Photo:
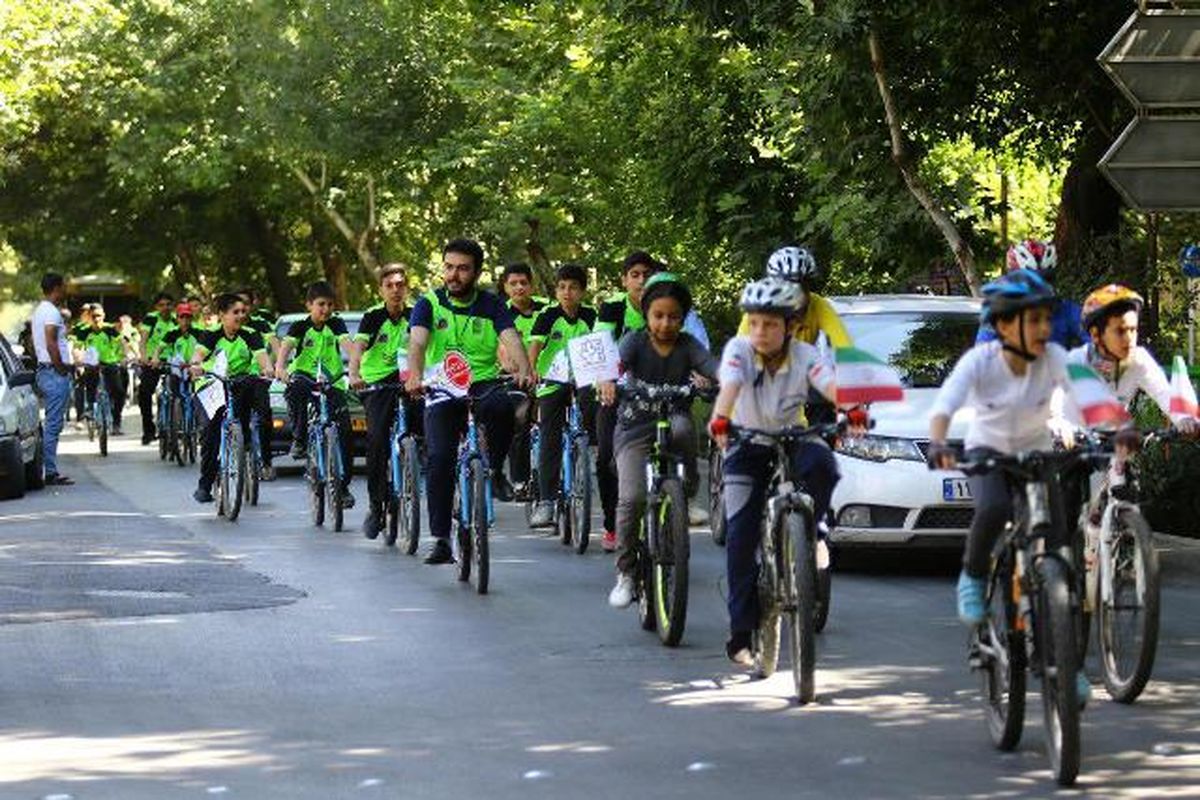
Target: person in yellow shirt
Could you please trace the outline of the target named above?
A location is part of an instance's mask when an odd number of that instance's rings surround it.
[[[812,285],[820,275],[816,260],[808,248],[800,246],[785,246],[775,251],[768,259],[764,277],[781,278],[802,286],[808,298],[807,304],[796,317],[791,329],[792,339],[812,345],[816,343],[820,333],[825,334],[831,347],[839,348],[852,346],[852,340],[831,302],[824,297],[813,292]],[[746,335],[749,329],[747,316],[743,315],[738,331],[738,335]]]

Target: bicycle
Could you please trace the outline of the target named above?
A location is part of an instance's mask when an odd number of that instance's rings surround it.
[[[724,547],[726,537],[723,492],[723,454],[721,448],[714,443],[710,443],[708,459],[708,484],[707,482],[710,520],[710,530],[714,544]]]
[[[644,470],[647,489],[645,508],[634,547],[635,565],[633,576],[640,625],[647,631],[656,630],[662,644],[673,648],[682,641],[687,616],[690,539],[682,459],[671,452],[670,418],[676,402],[693,399],[697,392],[692,386],[660,385],[631,380],[617,388],[621,396],[640,400],[652,405],[656,417],[654,442]]]
[[[173,425],[171,409],[172,399],[170,389],[164,386],[161,379],[167,370],[146,365],[139,367],[136,371],[145,371],[153,374],[153,379],[158,388],[156,396],[156,423],[158,434],[158,446],[160,461],[177,460],[176,450],[179,444],[176,440],[177,432]]]
[[[408,428],[405,405],[403,401],[404,387],[400,384],[384,384],[361,390],[359,395],[382,391],[396,392],[399,396],[396,406],[396,412],[389,431],[388,493],[386,509],[387,521],[384,540],[386,546],[391,547],[399,543],[402,552],[411,556],[417,552],[420,534],[420,492],[421,484],[420,461],[420,441],[416,434]]]
[[[567,428],[563,433],[559,486],[559,491],[555,499],[554,522],[561,544],[571,546],[577,554],[585,554],[590,539],[592,504],[592,471],[590,459],[590,440],[584,424],[577,387],[571,382],[546,381],[560,386],[558,390],[572,393],[568,407]],[[537,479],[537,462],[532,460],[540,456],[540,429],[535,425],[531,438],[531,474]],[[526,506],[528,523],[534,506],[542,499],[535,484],[530,493],[530,500]]]
[[[206,370],[204,375],[218,382],[225,397],[224,412],[219,433],[217,462],[218,470],[214,490],[217,517],[223,516],[230,522],[236,521],[241,511],[245,488],[245,479],[247,468],[247,455],[243,428],[237,412],[234,388],[248,382],[261,379],[254,376],[242,376],[231,378]]]
[[[89,441],[98,440],[99,454],[103,457],[108,456],[108,442],[109,434],[114,422],[112,402],[108,391],[104,365],[84,365],[83,370],[85,374],[94,374],[96,378],[91,414],[86,417],[87,428]]]
[[[995,550],[986,589],[986,617],[972,632],[969,654],[971,669],[982,671],[986,722],[994,745],[1000,750],[1011,751],[1019,743],[1024,723],[1027,669],[1041,678],[1046,749],[1057,784],[1068,786],[1076,781],[1080,764],[1080,705],[1077,693],[1077,674],[1080,668],[1077,639],[1082,609],[1077,587],[1071,538],[1064,517],[1059,474],[1096,455],[1087,449],[1064,452],[1032,452],[1015,455],[990,455],[958,462],[957,468],[969,476],[1000,470],[1008,476],[1014,515]]]
[[[190,371],[181,363],[171,364],[171,374],[174,380],[174,389],[171,393],[170,415],[172,436],[174,441],[173,452],[174,459],[180,467],[195,464],[197,453],[197,444],[198,434],[193,403],[194,395]]]
[[[1133,703],[1148,684],[1155,660],[1159,628],[1160,592],[1159,563],[1151,529],[1141,513],[1137,500],[1139,493],[1138,473],[1131,458],[1121,470],[1115,459],[1109,462],[1105,483],[1097,503],[1100,514],[1095,533],[1088,532],[1084,546],[1086,550],[1084,588],[1087,608],[1095,617],[1102,676],[1107,692],[1116,702]],[[1094,432],[1085,435],[1083,443],[1108,455],[1112,452],[1112,436]],[[1148,432],[1144,440],[1174,440],[1179,434],[1173,429]],[[1081,512],[1080,531],[1089,531],[1086,506]]]
[[[791,447],[818,437],[834,436],[841,428],[838,423],[826,423],[810,427],[794,426],[774,432],[739,426],[730,432],[731,441],[770,445],[774,450],[774,470],[770,483],[759,548],[759,578],[760,624],[751,641],[759,677],[770,677],[777,670],[781,636],[781,622],[786,616],[791,669],[798,703],[807,704],[815,699],[816,634],[823,628],[829,604],[829,581],[820,579],[822,571],[828,579],[828,570],[819,570],[817,553],[819,533],[812,497],[803,490],[803,481],[794,473]]]
[[[490,468],[486,453],[481,446],[481,438],[474,411],[476,405],[498,391],[506,391],[514,384],[509,378],[497,382],[485,392],[477,396],[460,397],[435,385],[427,387],[431,394],[467,402],[467,420],[466,431],[460,439],[456,462],[455,490],[452,505],[452,517],[457,523],[455,542],[457,547],[458,578],[460,582],[473,582],[478,594],[486,594],[489,588],[490,574],[489,530],[494,521],[494,507],[492,493]]]
[[[310,515],[315,526],[323,526],[328,511],[334,531],[341,532],[344,526],[344,489],[350,465],[343,463],[339,426],[329,410],[329,393],[341,390],[326,379],[323,368],[319,367],[316,381],[305,377],[293,376],[292,381],[300,380],[311,384],[310,394],[317,401],[309,404],[309,417],[306,470],[309,492]]]

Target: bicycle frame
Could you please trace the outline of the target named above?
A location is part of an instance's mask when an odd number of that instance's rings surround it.
[[[472,521],[470,503],[465,500],[470,496],[469,479],[469,462],[477,458],[482,464],[485,475],[490,475],[490,467],[486,454],[480,444],[479,432],[475,419],[472,399],[468,397],[468,415],[466,432],[460,442],[456,464],[456,472],[459,490],[459,497],[463,499],[459,504],[460,524],[464,527],[469,527]],[[495,514],[490,480],[484,480],[485,506],[487,513],[487,524],[489,528],[494,524]]]
[[[319,481],[324,482],[333,477],[344,480],[345,465],[337,464],[333,465],[337,472],[336,476],[332,475],[331,465],[327,463],[322,443],[324,432],[328,426],[335,424],[329,411],[328,392],[332,390],[332,385],[326,381],[323,370],[319,366],[317,379],[310,390],[310,395],[316,399],[316,410],[313,414],[311,401],[309,407],[310,418],[308,429],[308,449],[309,457],[314,459]],[[340,454],[335,453],[333,457],[340,462]]]
[[[561,482],[559,497],[559,502],[565,502],[570,498],[575,479],[573,467],[573,451],[576,437],[583,433],[582,412],[579,405],[577,390],[572,386],[564,386],[563,391],[572,391],[572,398],[568,412],[568,425],[563,437],[562,445]]]

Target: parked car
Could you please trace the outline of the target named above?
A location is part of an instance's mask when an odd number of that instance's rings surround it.
[[[292,431],[284,391],[286,387],[285,382],[275,380],[269,390],[272,415],[272,430],[271,445],[274,454],[287,453],[292,443]],[[357,455],[364,454],[366,445],[366,422],[364,410],[356,394],[351,391],[348,395],[348,407],[350,415],[352,452]],[[281,339],[286,335],[292,324],[306,317],[306,314],[295,313],[282,315],[276,323],[275,336]],[[345,323],[352,336],[356,333],[363,316],[363,312],[341,312],[336,315]],[[343,364],[348,366],[348,361],[343,354]]]
[[[980,303],[972,298],[913,295],[834,297],[835,305],[857,346],[886,361],[900,372],[905,384],[905,400],[901,403],[877,403],[870,408],[875,425],[864,438],[843,438],[836,453],[841,476],[831,505],[837,525],[830,536],[839,547],[868,546],[910,546],[960,547],[973,515],[969,487],[961,472],[929,471],[926,461],[930,412],[939,388],[961,354],[972,346],[979,322]],[[972,411],[956,413],[950,428],[949,443],[960,445]]]
[[[39,413],[39,401],[34,391],[34,372],[26,368],[6,338],[0,334],[0,499],[12,499],[22,497],[27,489],[40,489],[44,484],[44,473],[42,435]]]

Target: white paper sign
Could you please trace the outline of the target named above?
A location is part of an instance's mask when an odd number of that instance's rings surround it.
[[[571,381],[571,366],[566,349],[559,351],[549,366],[546,373],[542,377],[544,381],[559,383],[567,383]]]
[[[99,366],[99,355],[97,349],[93,347],[89,347],[84,350],[82,358],[82,363],[86,366]]]
[[[581,387],[593,385],[601,381],[615,381],[619,375],[619,351],[610,331],[601,331],[568,340],[568,351],[576,385]]]
[[[226,352],[223,350],[218,352],[213,361],[213,365],[209,371],[222,377],[226,377],[228,368],[228,357]]]
[[[225,405],[225,395],[223,386],[219,381],[211,380],[208,384],[196,392],[196,397],[198,397],[209,419],[213,419]]]
[[[447,394],[450,398],[462,398],[468,395],[471,382],[471,371],[468,361],[457,351],[452,351],[447,354],[442,362],[426,368],[424,382],[427,387],[439,390],[439,396],[431,397],[430,402],[446,399]]]

